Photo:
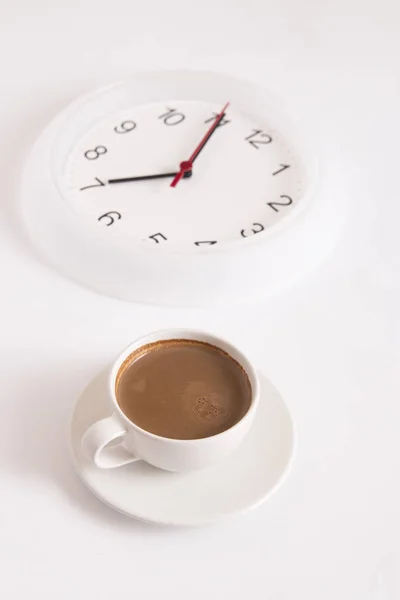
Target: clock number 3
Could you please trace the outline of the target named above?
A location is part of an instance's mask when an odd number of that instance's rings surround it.
[[[176,125],[180,123],[185,119],[185,115],[181,112],[177,112],[176,109],[172,109],[167,107],[167,112],[159,116],[158,119],[163,119],[164,123],[169,126],[171,126]]]
[[[293,202],[292,198],[287,195],[281,195],[280,197],[281,199],[285,199],[285,201],[281,202],[268,202],[267,204],[270,208],[276,212],[279,212],[279,208],[276,207],[284,206],[288,206],[292,204]]]
[[[110,211],[100,216],[98,219],[99,222],[103,220],[104,219],[108,219],[108,221],[105,226],[110,226],[116,221],[114,220],[119,220],[121,219],[121,215],[119,212],[115,211]]]
[[[90,149],[85,152],[84,155],[88,160],[96,160],[98,157],[107,153],[107,148],[104,146],[98,146],[93,149]]]
[[[242,229],[241,232],[242,237],[247,237],[261,232],[265,229],[263,225],[259,223],[253,223],[253,228],[249,231],[244,230],[246,229]]]
[[[264,144],[268,144],[272,142],[272,137],[261,130],[259,129],[253,129],[253,133],[246,137],[245,140],[249,142],[254,148],[259,149],[259,145]]]

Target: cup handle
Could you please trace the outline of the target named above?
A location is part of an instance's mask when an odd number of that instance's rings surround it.
[[[112,415],[95,423],[88,428],[84,434],[81,441],[82,448],[86,455],[94,462],[96,466],[102,469],[109,469],[118,467],[141,460],[130,453],[123,445],[123,439],[126,435],[126,431],[116,416]],[[112,441],[120,439],[120,443],[107,447]]]

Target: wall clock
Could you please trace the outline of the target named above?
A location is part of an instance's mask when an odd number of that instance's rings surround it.
[[[32,239],[43,255],[61,272],[101,293],[127,300],[162,304],[196,306],[254,299],[280,288],[316,264],[331,244],[325,231],[332,228],[332,211],[327,209],[329,203],[317,189],[317,164],[313,153],[281,110],[275,96],[251,83],[212,73],[175,71],[139,75],[83,97],[65,109],[45,130],[28,158],[23,175],[22,194],[22,214]]]

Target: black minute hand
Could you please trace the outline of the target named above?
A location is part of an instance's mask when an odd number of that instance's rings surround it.
[[[132,177],[113,179],[108,180],[108,184],[113,184],[130,182],[148,180],[166,178],[172,178],[176,176],[178,172],[170,172],[172,173],[167,173],[148,175]],[[192,176],[192,171],[189,171],[184,174],[185,178]]]

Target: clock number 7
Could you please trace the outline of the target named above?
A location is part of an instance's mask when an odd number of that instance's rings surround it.
[[[97,183],[80,188],[80,192],[81,191],[91,188],[100,187],[107,185],[106,184],[96,177],[95,180]]]

